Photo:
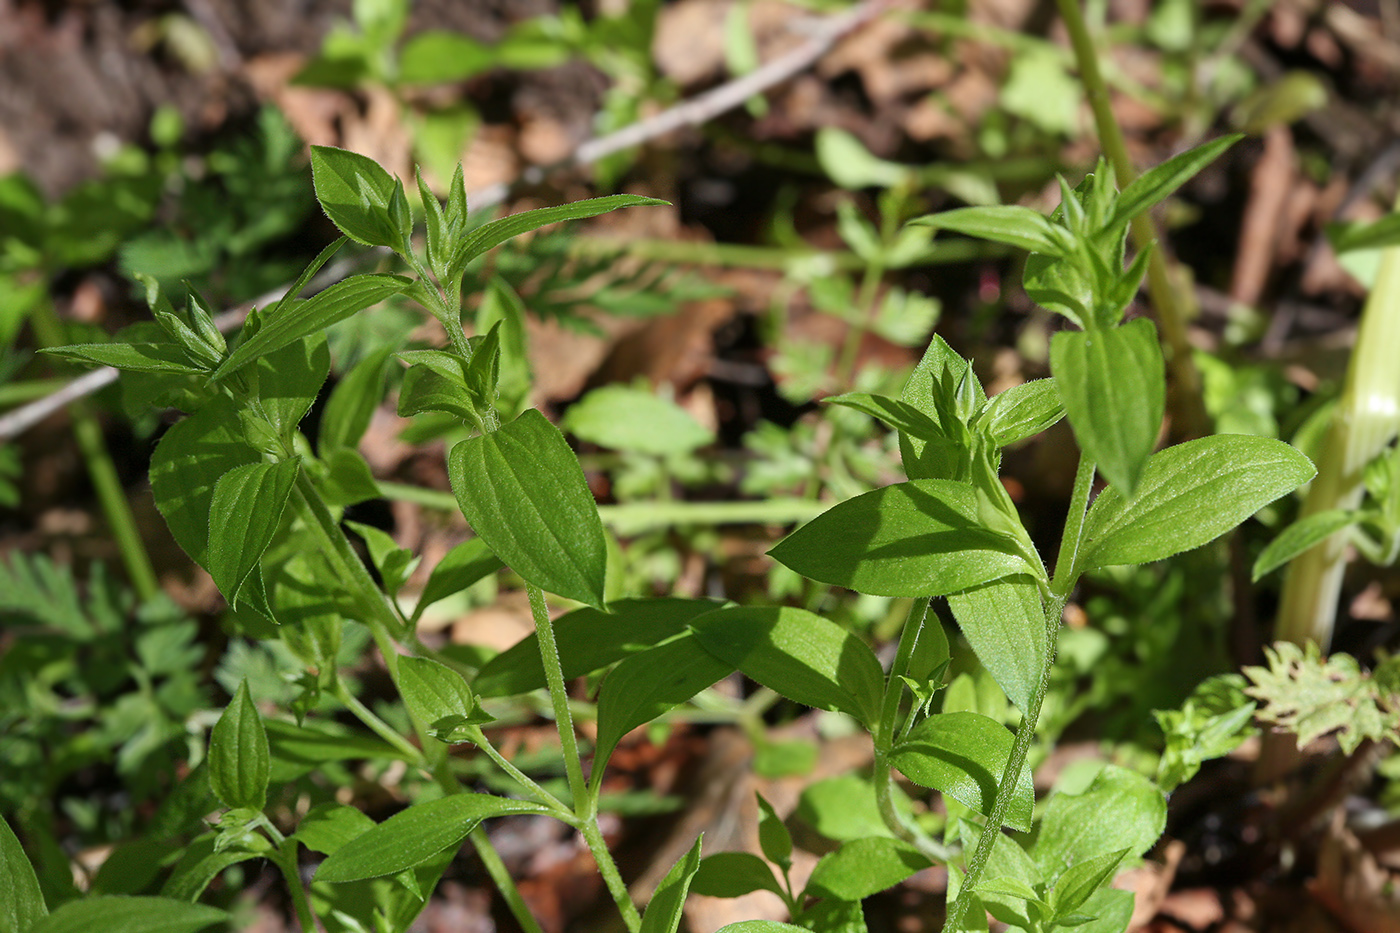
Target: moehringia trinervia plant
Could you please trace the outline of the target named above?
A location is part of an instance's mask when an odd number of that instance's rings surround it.
[[[312,149],[317,199],[347,238],[396,251],[412,274],[358,274],[303,300],[300,288],[343,242],[328,247],[281,302],[254,314],[231,345],[217,332],[199,295],[182,314],[153,286],[148,294],[156,320],[126,341],[56,351],[164,380],[163,398],[190,413],[163,436],[152,461],[152,492],[176,539],[211,575],[229,602],[262,616],[304,666],[301,700],[277,716],[260,710],[245,683],[211,732],[207,757],[181,788],[194,809],[226,808],[214,827],[186,843],[162,896],[122,905],[193,931],[212,921],[198,898],[214,876],[236,862],[267,857],[282,871],[303,929],[405,931],[464,840],[470,840],[522,928],[540,930],[480,824],[493,816],[542,813],[567,823],[588,844],[628,933],[677,933],[688,891],[729,897],[762,888],[783,899],[793,925],[754,920],[732,925],[732,933],[864,929],[860,900],[935,862],[950,866],[948,930],[986,930],[986,914],[1027,933],[1072,926],[1094,933],[1120,933],[1132,910],[1132,895],[1106,887],[1120,867],[1151,848],[1165,825],[1165,797],[1147,778],[1108,765],[1086,786],[1059,788],[1038,818],[1026,759],[1050,677],[1062,610],[1078,579],[1093,568],[1158,560],[1210,541],[1312,476],[1312,464],[1288,446],[1263,437],[1213,436],[1153,453],[1163,409],[1163,361],[1150,320],[1122,321],[1145,267],[1142,253],[1124,268],[1124,238],[1130,218],[1166,197],[1232,141],[1222,139],[1177,157],[1118,192],[1105,165],[1071,189],[1050,218],[1021,207],[964,208],[917,221],[1030,250],[1024,281],[1031,298],[1075,324],[1052,339],[1051,376],[987,398],[970,365],[936,336],[898,399],[854,392],[830,400],[871,414],[897,429],[907,480],[839,503],[773,548],[773,558],[819,583],[916,601],[888,672],[865,641],[804,608],[735,606],[699,599],[608,599],[604,584],[608,545],[582,470],[562,433],[537,410],[504,405],[499,396],[501,327],[468,338],[461,327],[462,281],[471,260],[510,237],[546,224],[657,201],[620,195],[469,224],[460,171],[443,206],[420,182],[426,217],[426,256],[416,254],[404,187],[370,160],[338,149]],[[824,855],[803,889],[792,885],[792,838],[774,810],[760,800],[761,858],[739,852],[701,857],[700,840],[670,869],[642,913],[633,902],[597,825],[603,774],[619,741],[737,670],[792,701],[846,714],[873,736],[873,778],[859,786],[877,827]],[[393,295],[414,299],[443,324],[448,348],[405,351],[398,411],[448,413],[466,436],[450,448],[447,468],[457,503],[476,535],[438,562],[412,609],[398,595],[414,559],[385,536],[365,533],[373,573],[346,537],[343,508],[378,494],[357,444],[383,392],[387,352],[354,368],[332,394],[313,446],[298,428],[330,369],[323,329]],[[477,670],[432,651],[414,631],[423,609],[506,565],[525,582],[536,631]],[[1067,417],[1083,452],[1053,573],[1046,568],[998,476],[1002,449]],[[430,781],[413,804],[381,823],[329,798],[296,820],[282,801],[287,780],[350,757],[403,761]],[[480,699],[524,694],[544,687],[560,738],[567,788],[544,787],[492,745]],[[944,596],[978,659],[1022,715],[1016,731],[941,692],[950,646],[928,606]],[[347,626],[369,629],[412,723],[414,742],[368,708],[339,676],[337,654]],[[26,933],[105,900],[97,896],[47,913],[23,854],[6,831],[0,847]],[[489,757],[512,788],[509,795],[469,791],[447,752],[465,742]],[[566,681],[599,673],[596,737],[587,763],[574,728]],[[939,839],[912,815],[893,775],[941,793],[948,816]],[[364,728],[346,735],[316,713],[323,696],[337,700]],[[583,606],[551,622],[545,593]],[[302,846],[321,861],[304,884]],[[1096,471],[1108,485],[1090,502]]]

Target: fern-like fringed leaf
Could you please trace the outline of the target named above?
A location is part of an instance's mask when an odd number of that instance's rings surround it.
[[[26,555],[20,552],[13,552],[0,561],[0,622],[13,626],[29,625],[55,629],[79,639],[87,639],[100,632],[114,630],[119,626],[127,608],[120,593],[107,582],[102,564],[94,565],[88,586],[81,588],[68,567],[56,564],[44,555]],[[89,594],[85,602],[80,594],[84,588]]]
[[[1341,749],[1349,755],[1365,740],[1400,742],[1400,695],[1394,691],[1388,661],[1374,676],[1362,671],[1354,658],[1338,653],[1324,659],[1315,645],[1300,646],[1282,642],[1266,650],[1268,667],[1245,667],[1242,671],[1253,684],[1244,691],[1262,702],[1258,717],[1296,735],[1300,748],[1319,737],[1335,732]]]

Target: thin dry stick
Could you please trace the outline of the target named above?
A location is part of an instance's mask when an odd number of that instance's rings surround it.
[[[894,0],[866,0],[845,13],[809,23],[805,30],[811,36],[806,42],[754,71],[614,133],[584,142],[569,158],[555,166],[528,168],[513,185],[496,184],[472,193],[467,200],[476,211],[503,203],[513,186],[540,184],[553,169],[586,166],[610,155],[641,144],[681,128],[700,125],[795,76],[813,64],[843,38],[887,9]],[[103,366],[78,378],[55,392],[0,417],[0,443],[17,436],[71,402],[87,396],[116,381],[117,369]],[[219,315],[214,322],[224,332],[240,325],[253,306],[264,306],[283,297],[285,286]],[[312,293],[347,275],[354,265],[338,262],[313,279],[307,292]]]

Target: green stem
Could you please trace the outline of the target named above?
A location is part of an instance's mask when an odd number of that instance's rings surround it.
[[[349,691],[338,678],[333,693],[357,719],[383,740],[394,747],[410,765],[421,767],[427,763],[421,750],[413,745],[370,710]]]
[[[537,802],[555,812],[556,816],[572,825],[575,821],[575,814],[565,805],[517,767],[499,751],[479,727],[471,730],[470,741],[485,752],[502,770],[516,781]]]
[[[607,887],[618,907],[630,933],[638,933],[641,924],[640,915],[628,892],[597,824],[597,801],[584,777],[559,654],[543,591],[533,584],[527,584],[527,593],[532,612],[543,666],[572,796],[578,829],[592,853]]]
[[[273,858],[283,876],[290,893],[299,924],[304,933],[315,933],[318,928],[306,889],[301,880],[296,855],[298,843],[294,840],[281,840]]]
[[[895,658],[891,665],[882,704],[881,717],[874,739],[877,748],[889,749],[893,742],[899,710],[905,687],[901,677],[906,673],[926,623],[931,602],[927,600],[915,600],[903,627]]]
[[[1161,324],[1163,336],[1170,351],[1168,362],[1175,386],[1176,413],[1184,435],[1190,438],[1210,434],[1210,420],[1204,405],[1200,376],[1196,368],[1187,334],[1188,303],[1173,281],[1179,279],[1166,254],[1165,241],[1149,213],[1133,218],[1130,229],[1134,246],[1139,252],[1151,249],[1147,274],[1148,293]],[[1102,76],[1094,43],[1080,9],[1078,0],[1057,0],[1057,5],[1070,37],[1071,43],[1104,152],[1113,166],[1118,186],[1124,188],[1137,177],[1122,131],[1112,111],[1108,87]]]
[[[960,929],[987,861],[1002,827],[1034,736],[1044,699],[1048,691],[1053,670],[1059,630],[1067,597],[1076,579],[1075,567],[1094,470],[1093,462],[1081,455],[1065,529],[1048,597],[1044,601],[1044,663],[1037,684],[1017,730],[1012,750],[998,786],[992,809],[966,870],[958,895],[945,923],[944,933],[954,933]]]
[[[509,909],[525,933],[543,933],[542,928],[532,914],[516,884],[489,838],[483,825],[479,825],[468,834],[470,840],[488,874],[506,901]]]
[[[69,404],[73,433],[104,515],[109,525],[120,556],[134,589],[142,601],[153,599],[160,593],[160,586],[119,476],[105,442],[101,427],[90,406],[82,399]],[[64,343],[63,328],[51,303],[46,299],[38,302],[31,311],[30,321],[38,344],[42,347],[55,347]]]

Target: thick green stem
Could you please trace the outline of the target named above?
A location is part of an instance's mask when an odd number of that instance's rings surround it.
[[[946,919],[943,933],[957,933],[974,895],[977,884],[1001,829],[1033,739],[1044,699],[1048,691],[1054,666],[1059,630],[1066,601],[1077,577],[1075,566],[1094,473],[1094,463],[1081,454],[1069,511],[1050,590],[1044,601],[1044,663],[1037,684],[1017,730],[1012,750],[1000,780],[991,813],[967,867],[957,898]]]
[[[1130,229],[1134,247],[1139,251],[1152,249],[1147,274],[1148,293],[1161,325],[1163,336],[1170,351],[1168,365],[1173,375],[1175,407],[1179,433],[1191,438],[1210,434],[1210,420],[1205,408],[1199,373],[1196,368],[1187,334],[1187,322],[1190,312],[1165,249],[1165,240],[1150,215],[1144,214],[1133,219]],[[1112,165],[1120,188],[1127,186],[1138,174],[1128,153],[1124,135],[1112,111],[1108,88],[1098,64],[1097,52],[1077,0],[1057,0],[1057,5],[1068,32],[1103,150]]]
[[[608,848],[607,843],[597,823],[595,814],[580,824],[580,831],[594,858],[599,871],[610,894],[617,905],[629,933],[638,933],[641,928],[641,916],[614,861]]]

